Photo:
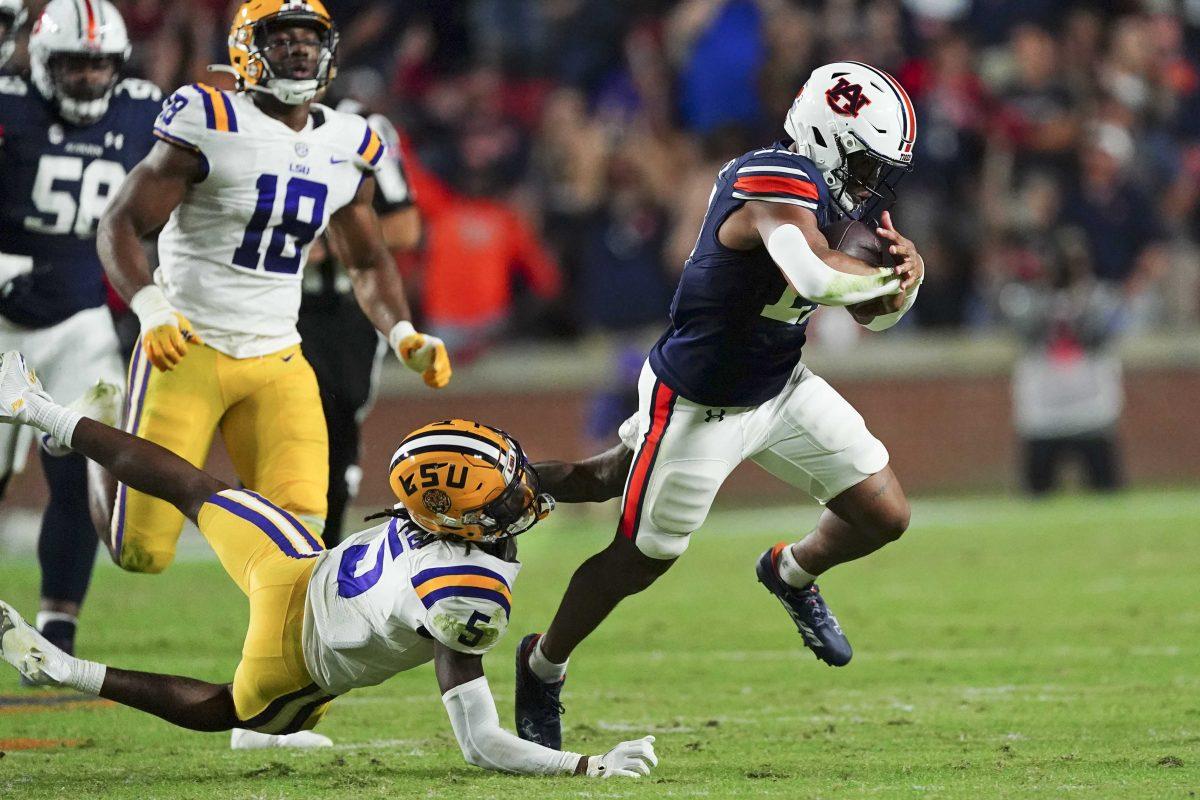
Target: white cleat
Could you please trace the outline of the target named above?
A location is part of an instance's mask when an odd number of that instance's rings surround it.
[[[40,395],[48,398],[33,369],[29,367],[24,357],[20,352],[14,350],[0,354],[0,422],[19,424],[26,423],[29,399],[30,395]]]
[[[285,735],[272,735],[245,729],[234,728],[231,733],[231,750],[252,750],[276,748],[307,749],[330,747],[334,744],[329,737],[307,730]]]
[[[62,686],[70,671],[67,654],[51,643],[26,621],[8,604],[0,600],[0,656],[18,671],[28,684],[36,686]]]
[[[67,407],[85,417],[95,420],[111,427],[115,427],[120,423],[124,394],[121,386],[101,378]],[[46,433],[41,433],[40,438],[41,446],[48,455],[55,457],[66,456],[74,451]]]

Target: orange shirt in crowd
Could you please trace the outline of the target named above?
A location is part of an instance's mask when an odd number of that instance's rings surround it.
[[[406,158],[406,170],[424,221],[425,243],[422,302],[424,320],[431,325],[481,325],[504,320],[510,312],[514,279],[519,276],[538,297],[553,298],[561,290],[562,278],[558,265],[542,245],[532,227],[508,205],[494,200],[458,195],[421,166],[415,158]]]

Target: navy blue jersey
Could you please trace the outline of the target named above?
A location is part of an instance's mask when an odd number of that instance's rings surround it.
[[[78,127],[61,120],[50,103],[30,83],[18,76],[0,76],[0,253],[32,258],[32,270],[0,281],[0,315],[19,325],[38,328],[56,324],[83,310],[101,305],[106,301],[102,266],[94,246],[98,220],[128,173],[149,151],[153,143],[152,126],[161,106],[161,93],[152,83],[128,78],[117,85],[106,114],[93,125]]]
[[[763,245],[748,251],[731,250],[720,243],[717,234],[724,221],[748,200],[788,203],[812,210],[822,228],[838,217],[818,168],[808,159],[789,150],[782,141],[769,148],[750,152],[727,163],[718,175],[696,245],[687,261],[670,308],[671,326],[650,351],[650,364],[656,375],[680,395],[702,405],[735,407],[759,405],[779,393],[800,360],[808,319],[817,306],[793,291]]]

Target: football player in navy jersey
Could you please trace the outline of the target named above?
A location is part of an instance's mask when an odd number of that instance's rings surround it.
[[[781,543],[764,552],[757,565],[758,579],[782,602],[809,648],[825,663],[841,667],[852,658],[850,645],[814,582],[829,567],[866,555],[903,534],[909,522],[909,504],[888,463],[889,455],[848,402],[800,361],[807,321],[819,305],[850,307],[855,319],[875,331],[892,326],[912,307],[925,267],[913,243],[896,231],[886,210],[877,233],[887,241],[896,266],[880,268],[831,249],[821,229],[843,217],[862,218],[891,202],[896,180],[910,169],[916,126],[912,103],[895,78],[864,63],[838,62],[815,69],[791,108],[784,125],[789,138],[731,160],[719,171],[694,250],[686,263],[670,311],[671,325],[653,348],[641,375],[639,412],[622,426],[622,440],[633,452],[615,541],[578,568],[548,632],[524,637],[517,650],[517,728],[524,737],[554,748],[561,739],[559,695],[570,653],[623,598],[649,587],[685,550],[692,532],[701,526],[724,479],[746,458],[826,505],[816,528],[796,544]]]
[[[125,26],[116,8],[106,0],[52,0],[34,24],[29,40],[30,74],[0,76],[0,347],[20,348],[46,365],[44,383],[65,398],[79,398],[77,409],[113,423],[120,411],[123,371],[95,243],[97,221],[129,170],[147,154],[153,141],[152,125],[161,105],[161,92],[149,82],[118,77],[131,48]],[[43,438],[40,455],[51,493],[37,547],[42,576],[39,629],[67,652],[73,650],[76,621],[90,578],[98,540],[88,514],[86,460]],[[0,487],[24,464],[34,429],[5,427],[0,433]]]

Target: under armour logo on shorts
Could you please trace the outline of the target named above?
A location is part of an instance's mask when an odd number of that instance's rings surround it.
[[[723,408],[716,411],[712,409],[706,409],[705,412],[706,416],[704,420],[705,423],[715,420],[719,422],[723,420],[727,411]]]

